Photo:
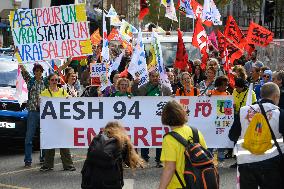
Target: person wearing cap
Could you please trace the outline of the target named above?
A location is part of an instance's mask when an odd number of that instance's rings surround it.
[[[263,73],[262,78],[259,84],[255,86],[254,90],[256,95],[257,100],[260,100],[261,96],[260,98],[260,92],[261,88],[264,84],[268,82],[272,82],[272,71],[270,70],[265,70]]]
[[[27,127],[25,141],[25,156],[24,160],[25,164],[25,167],[29,168],[32,164],[32,149],[33,143],[32,145],[33,140],[37,127],[39,127],[40,119],[40,101],[39,99],[40,93],[46,89],[48,84],[47,78],[44,78],[42,75],[44,70],[41,64],[36,63],[33,68],[33,72],[34,76],[31,75],[26,69],[23,64],[20,64],[21,72],[23,78],[27,84],[28,94],[27,108],[28,112],[27,123]],[[67,62],[58,68],[58,73],[59,73],[69,65],[71,61],[70,57]],[[41,164],[44,161],[42,152],[40,156],[40,160]]]

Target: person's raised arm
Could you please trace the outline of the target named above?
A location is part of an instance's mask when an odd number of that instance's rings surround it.
[[[62,71],[67,67],[69,66],[72,60],[72,57],[69,57],[65,63],[58,68],[58,73],[62,73],[60,72]]]
[[[21,71],[22,76],[26,83],[28,83],[30,81],[31,77],[31,76],[27,70],[26,69],[24,65],[23,64],[19,64]]]

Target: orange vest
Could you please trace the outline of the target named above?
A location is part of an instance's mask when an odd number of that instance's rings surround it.
[[[195,88],[192,86],[191,85],[189,93],[188,91],[183,88],[178,88],[176,91],[176,96],[192,96],[196,96],[200,94],[200,93],[199,89]],[[196,95],[194,93],[194,91],[196,91]]]

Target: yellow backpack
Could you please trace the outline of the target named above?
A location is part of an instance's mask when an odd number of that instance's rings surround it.
[[[252,153],[252,154],[259,155],[264,154],[264,152],[272,148],[272,144],[271,142],[272,138],[270,130],[267,122],[263,114],[257,112],[252,118],[251,122],[250,122],[245,134],[244,138],[244,142],[241,146],[246,149]]]

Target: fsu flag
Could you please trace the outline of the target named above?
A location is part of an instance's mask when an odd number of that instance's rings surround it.
[[[191,0],[179,0],[178,3],[178,10],[184,14],[186,15],[186,17],[194,18],[194,14],[193,10],[191,6]]]
[[[201,54],[203,55],[202,60],[201,68],[204,69],[205,69],[206,65],[206,63],[208,56],[207,52],[208,44],[208,38],[205,30],[203,26],[202,25],[201,19],[198,18],[196,21],[196,25],[194,31],[192,39],[192,45],[200,49]]]
[[[247,41],[245,37],[232,16],[229,16],[228,18],[224,32],[224,34],[228,40],[229,39],[233,41],[233,43],[234,43],[241,48],[242,48],[247,45]]]
[[[140,10],[138,19],[140,20],[144,20],[143,19],[149,12],[149,6],[147,1],[145,0],[140,0]]]
[[[188,60],[188,55],[186,51],[182,37],[182,33],[179,28],[178,31],[178,42],[177,46],[176,59],[174,64],[174,68],[175,67],[181,70],[185,70],[185,68],[189,65]],[[191,72],[191,67],[189,67],[189,72]]]
[[[91,35],[90,40],[91,38],[91,42],[94,46],[95,45],[101,44],[100,43],[102,39],[101,35],[100,37],[99,29],[98,29]]]
[[[251,22],[249,28],[247,35],[247,39],[249,44],[253,44],[264,47],[268,45],[272,40],[273,42],[274,33],[263,27],[253,22]]]

